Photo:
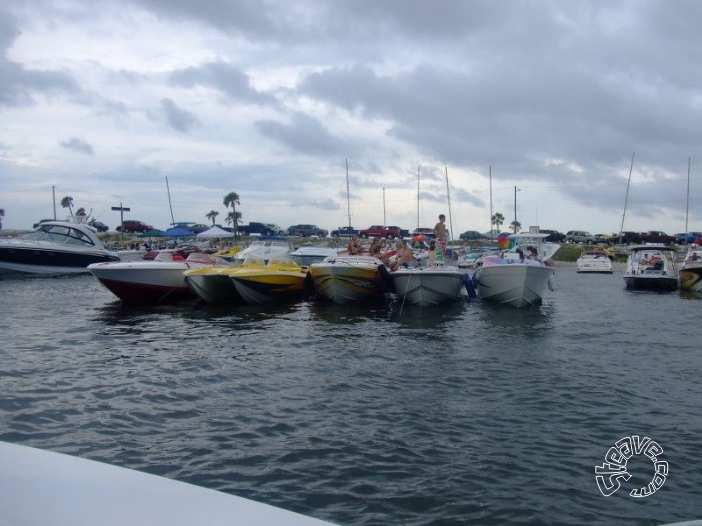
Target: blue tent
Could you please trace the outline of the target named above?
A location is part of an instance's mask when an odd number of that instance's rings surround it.
[[[165,237],[191,237],[196,235],[193,231],[183,228],[178,227],[176,228],[172,228],[165,231],[161,234]]]

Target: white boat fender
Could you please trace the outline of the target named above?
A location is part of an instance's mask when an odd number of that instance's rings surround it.
[[[550,291],[554,291],[555,289],[555,274],[551,274],[551,275],[548,281],[548,286]]]

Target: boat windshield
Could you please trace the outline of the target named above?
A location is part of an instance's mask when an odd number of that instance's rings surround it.
[[[40,241],[77,246],[84,246],[91,247],[95,245],[92,239],[81,230],[74,228],[69,225],[43,225],[39,228],[24,235],[23,239],[27,241]]]
[[[298,264],[288,257],[282,256],[277,256],[270,259],[268,263],[268,267],[274,267],[278,269],[298,269],[302,268]]]

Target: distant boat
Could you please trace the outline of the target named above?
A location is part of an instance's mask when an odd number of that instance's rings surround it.
[[[679,272],[680,283],[681,289],[696,292],[702,292],[702,250],[699,246],[693,245],[686,254]]]
[[[632,246],[627,261],[627,266],[623,277],[627,289],[663,291],[676,291],[679,284],[679,278],[675,258],[675,249],[665,245],[648,244]]]
[[[596,250],[594,251],[584,251],[578,259],[576,263],[576,273],[613,273],[613,267],[612,262],[607,253],[601,250]]]
[[[294,251],[290,253],[290,258],[299,265],[308,267],[314,263],[323,261],[326,257],[338,255],[338,250],[327,246],[314,245],[310,244],[306,244],[299,247]]]
[[[116,253],[106,249],[98,237],[94,228],[86,224],[60,221],[47,221],[37,225],[35,229],[18,239],[0,239],[0,274],[45,275],[87,273],[89,264],[98,263],[119,262],[120,258]]]

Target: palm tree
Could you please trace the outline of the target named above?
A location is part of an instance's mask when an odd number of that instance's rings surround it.
[[[521,223],[518,221],[513,221],[510,225],[515,234],[519,232],[521,228]]]
[[[233,222],[234,233],[236,237],[238,234],[238,225],[241,214],[236,212],[236,205],[240,205],[240,200],[239,195],[235,192],[229,192],[224,198],[223,203],[225,207],[232,206],[231,220],[228,219],[228,222]]]
[[[212,224],[214,227],[215,223],[215,219],[219,214],[219,212],[212,210],[206,214],[206,217],[212,221]]]
[[[2,219],[5,215],[5,213],[4,209],[0,209],[0,229],[2,229]]]
[[[230,213],[226,216],[225,220],[227,224],[233,224],[234,228],[236,234],[237,231],[237,226],[240,221],[241,217],[241,212],[228,212]]]
[[[73,215],[72,208],[73,202],[73,198],[70,196],[66,196],[62,198],[61,202],[61,206],[64,208],[68,208],[70,213],[72,217]]]
[[[87,216],[86,211],[84,207],[80,207],[76,212],[75,215],[78,216]]]
[[[497,212],[492,217],[491,222],[492,220],[492,225],[494,225],[498,231],[499,231],[502,224],[504,223],[505,219],[503,215],[501,213]]]

